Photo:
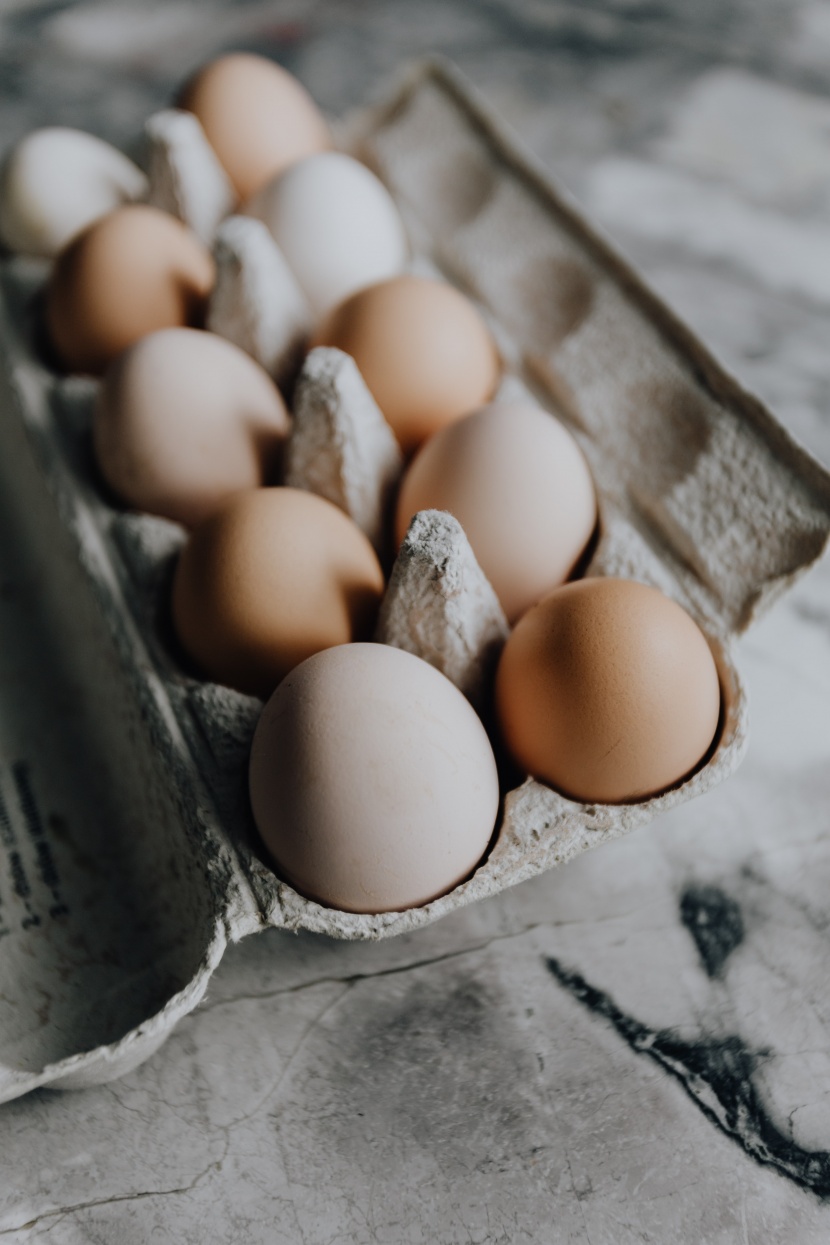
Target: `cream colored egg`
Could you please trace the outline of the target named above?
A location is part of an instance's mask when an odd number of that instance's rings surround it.
[[[107,370],[96,406],[93,422],[93,445],[102,475],[114,492],[128,505],[193,527],[207,518],[235,493],[275,482],[282,448],[290,428],[290,419],[280,393],[266,372],[238,347],[213,334],[186,328],[169,328],[149,335],[121,355]]]
[[[496,765],[486,732],[467,700],[450,681],[426,662],[401,650],[380,644],[350,644],[318,653],[289,674],[266,705],[255,734],[250,763],[250,792],[255,821],[280,875],[303,894],[326,905],[353,912],[378,913],[422,905],[453,888],[469,876],[487,852],[500,804]]]
[[[51,258],[58,254],[72,239],[93,222],[124,203],[142,198],[147,193],[147,179],[135,164],[114,147],[91,134],[65,127],[47,127],[28,134],[15,145],[5,159],[0,176],[0,240],[12,251]]]
[[[303,159],[270,183],[244,207],[245,213],[263,221],[276,241],[317,317],[323,316],[336,305],[360,289],[404,271],[410,253],[403,224],[392,197],[377,177],[365,165],[343,153],[329,152]]]
[[[267,488],[239,494],[194,531],[179,560],[173,581],[172,608],[174,626],[183,649],[202,675],[246,693],[266,698],[292,668],[319,650],[371,636],[384,587],[383,573],[374,550],[359,528],[338,507],[314,494],[290,488]]]
[[[405,474],[397,503],[396,536],[400,544],[415,512],[430,509],[450,511],[462,525],[477,559],[494,588],[509,621],[514,622],[543,595],[566,580],[582,555],[598,521],[596,496],[588,465],[574,438],[557,419],[530,401],[496,402],[440,430],[424,444]]]

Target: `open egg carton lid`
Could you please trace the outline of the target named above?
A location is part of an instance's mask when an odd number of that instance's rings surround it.
[[[693,777],[656,798],[630,805],[588,806],[572,802],[531,779],[505,795],[500,824],[488,857],[470,879],[424,907],[373,916],[328,910],[298,895],[263,864],[247,800],[247,759],[261,702],[184,675],[172,654],[166,617],[170,570],[185,535],[174,523],[113,509],[101,490],[91,458],[88,423],[96,382],[53,374],[37,357],[36,307],[44,268],[17,260],[5,264],[0,325],[0,473],[63,608],[81,622],[72,660],[87,689],[132,816],[121,858],[133,883],[124,945],[145,937],[155,921],[156,957],[128,963],[99,935],[103,912],[119,896],[44,826],[23,775],[0,798],[0,896],[7,925],[0,990],[12,1002],[9,1021],[0,1018],[0,1101],[42,1084],[80,1086],[116,1077],[146,1058],[201,997],[226,945],[266,926],[312,930],[343,938],[380,938],[412,930],[631,830],[670,806],[705,791],[735,768],[747,744],[746,702],[729,644],[820,556],[830,536],[830,476],[795,443],[761,404],[742,389],[590,226],[450,66],[433,60],[413,67],[386,100],[340,124],[341,143],[374,168],[399,204],[420,265],[440,271],[477,301],[494,329],[510,373],[507,384],[529,390],[570,427],[589,459],[600,499],[600,535],[587,573],[626,576],[657,586],[680,601],[703,627],[718,662],[725,706],[717,744]],[[425,555],[464,575],[463,550],[425,524]],[[79,995],[76,948],[97,970]],[[416,649],[411,634],[388,639]]]

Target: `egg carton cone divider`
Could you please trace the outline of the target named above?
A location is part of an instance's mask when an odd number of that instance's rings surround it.
[[[510,371],[507,388],[530,391],[569,425],[587,454],[600,496],[600,534],[588,573],[628,576],[662,588],[688,608],[706,633],[719,667],[725,707],[717,747],[690,780],[653,799],[625,806],[580,805],[531,780],[505,795],[502,821],[490,853],[474,875],[448,894],[420,908],[370,917],[334,911],[308,901],[279,880],[262,861],[247,801],[247,757],[261,702],[185,675],[169,643],[166,607],[172,564],[185,533],[164,520],[119,511],[108,503],[93,469],[88,438],[95,381],[54,375],[37,357],[35,323],[43,268],[17,260],[4,262],[0,316],[0,485],[36,562],[49,618],[72,618],[61,641],[95,727],[90,756],[119,789],[107,835],[113,870],[98,870],[36,810],[45,778],[13,766],[0,768],[0,911],[9,929],[0,939],[0,992],[13,1001],[0,1012],[0,1101],[40,1085],[81,1086],[119,1076],[153,1052],[179,1019],[197,1005],[226,945],[267,926],[311,930],[342,938],[380,938],[412,930],[617,837],[714,785],[736,767],[747,742],[746,702],[730,643],[821,554],[830,535],[830,477],[792,441],[767,410],[738,386],[577,212],[450,66],[430,61],[413,67],[385,100],[341,125],[342,142],[379,172],[403,213],[419,266],[441,272],[476,299],[494,328]],[[462,533],[422,515],[382,613],[383,639],[423,653],[459,681],[476,678],[476,643],[493,646],[503,625],[495,611],[487,626],[454,615],[460,583],[478,612],[488,595]],[[411,599],[430,622],[420,633],[406,613]],[[20,892],[20,868],[29,879],[31,922]],[[442,618],[455,629],[456,642],[442,643]],[[49,878],[58,881],[63,912],[49,892]],[[78,976],[79,947],[92,971]]]

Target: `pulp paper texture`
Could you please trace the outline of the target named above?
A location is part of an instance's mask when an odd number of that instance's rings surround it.
[[[190,113],[172,108],[155,114],[146,122],[145,131],[149,185],[148,203],[170,213],[189,226],[206,245],[212,245],[218,227],[234,206],[236,196],[229,180],[207,140],[198,119]]]
[[[216,281],[209,301],[206,327],[231,341],[252,356],[281,384],[291,379],[299,362],[312,319],[307,301],[282,254],[265,225],[254,218],[234,215],[227,218],[218,228],[214,253],[216,264]]]
[[[349,143],[385,180],[403,213],[420,265],[440,270],[474,297],[488,316],[512,374],[506,386],[529,391],[567,422],[587,455],[600,493],[600,534],[588,573],[626,575],[660,587],[683,603],[703,627],[718,661],[724,697],[723,721],[713,755],[688,781],[657,798],[628,806],[581,806],[530,780],[505,797],[503,817],[489,856],[469,880],[425,907],[373,917],[332,911],[301,898],[263,863],[247,802],[247,756],[260,702],[190,677],[181,667],[166,618],[171,563],[185,535],[174,523],[114,510],[103,497],[89,460],[88,428],[95,383],[56,377],[38,359],[33,324],[40,270],[18,262],[7,265],[1,341],[3,397],[0,463],[18,481],[19,507],[64,586],[65,605],[88,620],[88,642],[77,653],[142,829],[131,848],[138,887],[130,919],[141,928],[141,899],[164,910],[157,959],[125,966],[122,982],[101,978],[107,1009],[79,1003],[70,947],[86,942],[104,965],[113,956],[94,939],[102,904],[113,902],[112,888],[88,885],[66,853],[55,865],[67,910],[9,931],[13,1028],[0,1034],[0,1097],[12,1097],[40,1084],[78,1085],[118,1075],[152,1052],[179,1017],[196,1005],[226,944],[268,925],[314,930],[343,938],[379,938],[411,930],[629,831],[670,806],[705,791],[735,768],[747,743],[746,702],[729,643],[820,554],[830,533],[830,479],[717,364],[548,184],[450,70],[421,65],[389,103],[360,117],[348,129]],[[394,573],[380,620],[383,639],[421,652],[455,679],[474,700],[504,624],[461,531],[427,513],[413,531]],[[368,505],[362,465],[394,470],[383,444],[348,441],[372,426],[358,385],[334,371],[309,394],[310,416],[349,430],[325,480],[295,479],[309,488],[340,487],[345,506]],[[227,282],[214,328],[244,336],[263,353],[284,342],[251,266],[256,237],[230,222],[220,228]],[[31,810],[19,790],[0,837],[10,877],[23,832],[36,853]],[[228,294],[235,280],[245,292],[243,315],[234,319]],[[151,975],[154,989],[136,993],[142,974]],[[146,997],[146,1015],[135,1016],[136,998]],[[18,970],[36,963],[35,978]]]
[[[303,488],[323,496],[347,512],[381,555],[387,552],[393,495],[403,467],[403,457],[396,439],[361,376],[352,357],[332,347],[318,347],[309,352],[294,389],[293,406],[294,420],[285,455],[284,484]]]

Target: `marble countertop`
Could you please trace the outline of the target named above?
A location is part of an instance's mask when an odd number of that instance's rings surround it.
[[[727,784],[622,840],[419,932],[380,944],[347,944],[269,931],[228,950],[200,1006],[147,1063],[114,1084],[73,1093],[40,1091],[0,1107],[0,1240],[48,1244],[176,1242],[308,1245],[550,1245],[823,1245],[830,1236],[830,566],[826,559],[743,640],[738,651],[753,703],[750,756]],[[332,116],[366,101],[401,62],[436,49],[450,56],[675,309],[817,457],[830,465],[830,10],[823,0],[593,0],[581,4],[542,0],[251,0],[245,2],[5,0],[0,17],[0,147],[37,124],[74,124],[128,146],[147,113],[163,105],[188,69],[222,48],[257,48],[292,68]],[[83,741],[61,724],[80,692],[38,628],[38,580],[15,553],[12,518],[0,505],[0,767],[35,745],[63,769],[84,775]],[[24,716],[11,714],[24,684],[30,691]]]

